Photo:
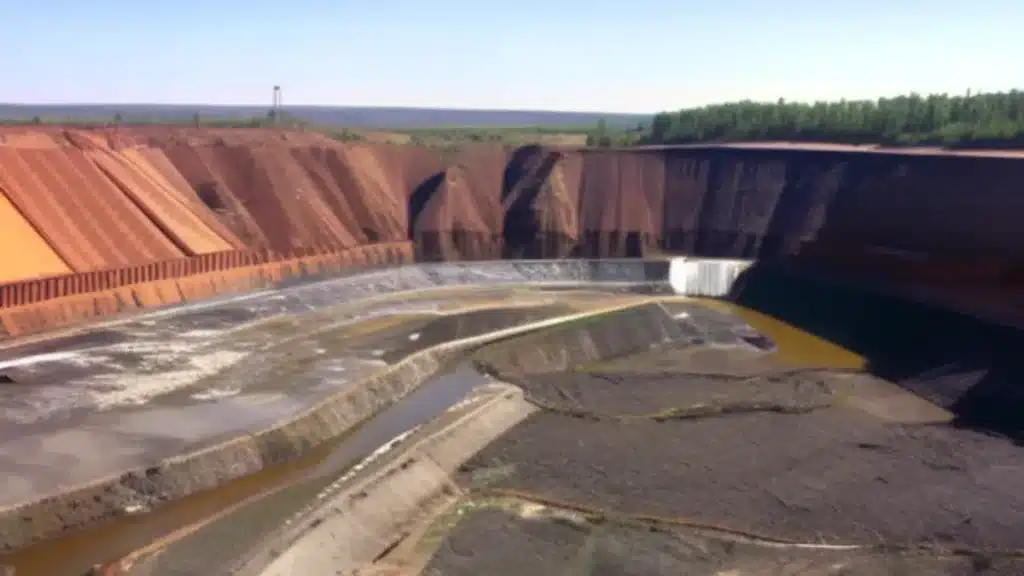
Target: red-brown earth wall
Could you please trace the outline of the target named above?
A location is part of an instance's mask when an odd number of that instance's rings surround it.
[[[1010,318],[1022,313],[1020,286],[1024,276],[1024,160],[1011,154],[898,151],[843,147],[778,145],[654,148],[620,150],[474,145],[449,158],[427,148],[341,143],[317,133],[268,130],[224,130],[160,127],[83,130],[8,127],[0,130],[0,311],[9,336],[43,330],[74,320],[116,313],[126,306],[92,304],[92,312],[62,313],[60,300],[98,298],[129,287],[212,273],[272,277],[285,261],[328,262],[335,268],[370,249],[375,263],[426,260],[519,258],[704,256],[752,259],[870,283],[897,285],[969,309],[980,301]],[[196,297],[256,286],[253,282],[215,283]],[[164,304],[187,297],[179,296],[135,298]],[[32,306],[32,322],[25,320],[25,306]]]

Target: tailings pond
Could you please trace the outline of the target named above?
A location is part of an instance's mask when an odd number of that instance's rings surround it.
[[[557,371],[496,376],[518,385],[543,409],[493,443],[464,467],[457,479],[470,493],[458,516],[437,519],[439,534],[420,551],[436,574],[533,573],[699,574],[777,566],[846,564],[856,574],[885,573],[897,564],[942,574],[962,565],[940,552],[915,553],[916,564],[901,553],[877,555],[875,547],[927,543],[962,549],[999,574],[1019,568],[1013,556],[993,551],[1024,548],[1024,501],[1016,488],[1024,462],[1017,446],[1005,438],[949,426],[953,413],[871,373],[870,358],[756,311],[732,304],[669,297],[662,301],[684,336],[659,348]],[[0,558],[20,575],[79,576],[90,566],[115,560],[147,546],[164,551],[146,564],[153,575],[226,574],[284,522],[354,476],[363,462],[382,446],[400,450],[401,441],[491,380],[475,371],[469,355],[346,436],[316,449],[305,457],[203,493]],[[582,302],[636,301],[644,296],[570,293],[536,305],[471,311],[445,316],[410,314],[347,334],[321,333],[307,348],[331,352],[292,360],[307,377],[340,353],[383,366],[438,343],[578,311]],[[603,529],[594,519],[617,518]],[[770,548],[769,542],[787,542],[785,550]],[[801,551],[808,542],[823,547]]]

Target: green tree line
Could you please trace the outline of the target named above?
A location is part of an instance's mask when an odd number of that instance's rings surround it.
[[[779,101],[772,103],[745,101],[658,114],[653,118],[648,132],[640,140],[649,143],[681,143],[746,140],[806,140],[854,143],[954,144],[973,141],[1024,141],[1024,92],[1014,90],[1010,92],[952,96],[945,94],[923,96],[918,94],[870,100],[805,103]]]
[[[955,145],[960,144],[1024,146],[1024,91],[1013,90],[1009,92],[956,95],[936,94],[925,96],[915,94],[875,100],[843,100],[836,102],[796,103],[780,99],[776,102],[745,101],[707,106],[657,114],[642,134],[632,138],[622,135],[617,138],[606,135],[603,142],[593,138],[594,145],[639,144],[677,144],[711,142],[781,140],[796,141],[822,141],[857,144],[876,143],[889,144]]]

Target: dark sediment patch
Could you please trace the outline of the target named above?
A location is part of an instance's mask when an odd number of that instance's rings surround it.
[[[530,400],[547,408],[581,415],[668,418],[699,414],[711,414],[715,410],[726,412],[762,410],[793,411],[809,410],[829,405],[832,401],[826,378],[814,372],[738,377],[711,375],[643,374],[570,372],[541,374],[517,380],[517,384],[525,390]]]
[[[720,538],[696,531],[659,529],[646,525],[604,520],[598,523],[555,517],[526,518],[498,509],[484,507],[464,516],[432,558],[423,574],[431,576],[475,576],[485,574],[532,575],[547,574],[576,574],[592,576],[719,576],[725,574],[761,574],[874,576],[878,574],[991,575],[1019,574],[1024,568],[1022,559],[956,555],[943,556],[869,550],[824,550],[784,548]]]
[[[525,522],[501,511],[484,509],[473,513],[458,523],[455,530],[444,542],[424,571],[426,575],[452,576],[490,574],[556,574],[570,562],[587,540],[589,530],[584,526],[577,527],[567,522]]]
[[[1018,442],[1024,441],[1024,365],[1021,361],[1021,352],[1024,348],[1024,331],[988,323],[970,316],[851,285],[794,274],[790,271],[766,266],[757,266],[745,272],[731,297],[740,305],[767,314],[856,353],[866,359],[869,371],[953,412],[958,425],[1011,437]]]
[[[832,408],[797,415],[761,413],[665,422],[642,419],[628,421],[578,419],[548,412],[535,415],[484,450],[465,469],[464,481],[471,482],[484,469],[506,470],[507,476],[492,485],[567,502],[582,503],[618,513],[684,518],[776,538],[812,542],[855,543],[870,545],[920,543],[1006,548],[1024,548],[1024,499],[1017,488],[1024,459],[1012,443],[975,432],[945,427],[915,427],[887,424],[861,412],[845,408]]]

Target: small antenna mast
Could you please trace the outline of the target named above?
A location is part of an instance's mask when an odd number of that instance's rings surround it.
[[[279,120],[282,97],[281,87],[278,85],[273,86],[272,105],[270,115],[272,123],[276,124]]]

